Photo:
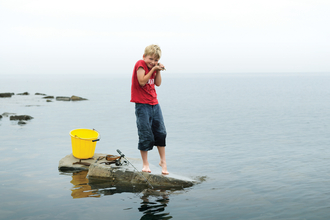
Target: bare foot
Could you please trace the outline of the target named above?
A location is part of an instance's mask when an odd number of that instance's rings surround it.
[[[170,173],[167,171],[167,167],[166,163],[159,163],[159,164],[162,168],[162,173],[163,175],[167,175]]]
[[[143,166],[142,171],[143,172],[151,173],[151,171],[149,167],[150,166]]]

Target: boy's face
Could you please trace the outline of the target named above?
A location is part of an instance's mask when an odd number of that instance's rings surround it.
[[[143,55],[143,59],[146,63],[148,67],[148,68],[152,68],[158,64],[159,59],[155,57],[157,56],[153,55],[146,55],[148,56]]]

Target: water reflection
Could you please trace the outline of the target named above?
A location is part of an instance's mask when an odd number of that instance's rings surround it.
[[[90,185],[89,184],[88,185],[89,181],[86,176],[87,176],[88,171],[81,171],[72,174],[72,179],[70,182],[75,186],[70,190],[72,191],[71,195],[73,199],[79,198],[94,197],[100,197],[100,194],[94,191]]]
[[[169,199],[167,195],[164,195],[159,198],[158,198],[153,195],[148,194],[150,193],[143,193],[143,196],[140,198],[142,199],[141,206],[138,210],[144,214],[141,218],[141,220],[152,219],[170,219],[173,217],[168,215],[171,213],[164,213],[165,209],[165,208],[169,202]]]
[[[92,197],[101,197],[101,195],[107,196],[119,193],[128,192],[134,193],[139,196],[142,200],[138,209],[144,215],[140,218],[144,220],[149,219],[171,219],[170,213],[166,213],[165,210],[169,201],[168,190],[163,189],[153,190],[146,189],[145,186],[134,186],[130,184],[124,185],[116,185],[112,182],[93,178],[87,178],[88,171],[80,171],[78,172],[72,173],[72,180],[69,182],[74,185],[71,189],[72,192],[71,195],[73,199]]]

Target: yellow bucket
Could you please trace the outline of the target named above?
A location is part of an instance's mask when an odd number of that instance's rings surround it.
[[[75,129],[70,132],[72,147],[73,156],[79,159],[85,159],[92,158],[94,154],[96,145],[96,142],[99,141],[99,134],[97,131],[89,129]]]

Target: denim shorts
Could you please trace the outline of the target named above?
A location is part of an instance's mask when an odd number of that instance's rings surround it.
[[[159,104],[155,105],[143,104],[139,103],[135,103],[135,108],[136,120],[138,131],[139,141],[138,145],[138,149],[144,151],[148,151],[153,149],[153,146],[166,146],[166,130],[161,110]]]

